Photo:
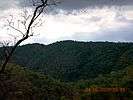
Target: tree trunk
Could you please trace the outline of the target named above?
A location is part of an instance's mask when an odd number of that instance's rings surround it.
[[[13,47],[11,50],[11,51],[7,57],[6,58],[3,64],[2,63],[2,67],[0,71],[0,75],[2,73],[4,73],[6,66],[8,63],[14,52],[21,42],[22,42],[28,38],[28,36],[26,36],[24,37],[17,42]]]

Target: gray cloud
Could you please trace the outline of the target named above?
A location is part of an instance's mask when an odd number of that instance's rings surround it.
[[[92,8],[91,7],[93,8],[94,7],[112,6],[118,6],[127,5],[131,5],[132,7],[133,3],[133,0],[57,0],[62,2],[60,3],[62,4],[59,4],[58,8],[66,10],[80,9],[88,7]],[[32,0],[16,0],[18,1],[20,6],[25,6],[23,5],[31,6],[32,2]],[[8,0],[11,1],[13,0]],[[54,0],[49,0],[52,1]]]
[[[99,31],[97,32],[89,33],[85,32],[87,33],[75,33],[74,35],[66,37],[62,37],[55,39],[52,40],[51,38],[51,40],[44,37],[42,37],[32,41],[32,42],[43,43],[48,44],[58,41],[66,40],[70,40],[85,41],[104,41],[117,42],[121,41],[122,42],[133,42],[133,31],[132,27],[133,23],[128,26],[124,28],[115,29],[109,30],[108,29]]]
[[[96,7],[111,6],[116,6],[129,5],[133,5],[133,0],[63,0],[62,5],[60,5],[60,8],[62,8],[66,10],[79,9],[85,8],[88,7]]]
[[[99,36],[97,36],[93,39],[96,40],[100,40],[113,41],[129,41],[133,42],[133,31],[131,26],[125,28],[123,28],[116,30],[109,30],[103,31],[103,34]]]
[[[132,7],[133,3],[133,0],[60,0],[62,3],[57,6],[58,9],[61,9],[69,11],[77,9],[78,11],[78,9],[82,9],[88,7],[92,8],[97,7],[110,6],[114,5],[112,6],[120,6],[125,5],[129,6],[131,5]],[[0,7],[1,11],[2,10],[6,9],[11,8],[15,5],[22,7],[25,6],[32,6],[32,0],[1,0]],[[52,1],[54,0],[49,0]]]
[[[112,29],[107,29],[96,32],[90,33],[75,33],[71,38],[71,39],[76,40],[91,41],[126,41],[133,42],[133,28],[132,30],[133,22],[132,24],[130,23],[129,25],[123,28],[122,26],[122,28]]]
[[[16,0],[1,0],[0,3],[0,10],[5,10],[11,8],[12,8],[18,4],[18,1]]]
[[[130,24],[127,27],[114,29],[107,29],[103,30],[103,28],[101,31],[92,33],[79,33],[81,32],[76,33],[72,36],[68,37],[62,37],[58,39],[54,40],[51,40],[51,41],[46,38],[47,39],[44,39],[45,37],[40,38],[36,39],[32,39],[32,42],[39,42],[43,43],[48,42],[46,43],[53,42],[54,42],[58,40],[66,40],[70,39],[77,40],[94,41],[133,41],[133,31],[132,27],[133,25],[133,21],[131,20],[127,20],[125,17],[118,15],[115,17],[120,21],[122,22],[123,21]],[[92,8],[96,7],[111,6],[123,6],[121,5],[132,6],[133,4],[133,0],[61,0],[63,1],[57,8],[69,11],[76,9],[78,10],[81,9],[89,7]],[[9,8],[13,8],[16,5],[22,7],[26,5],[29,6],[31,6],[31,0],[1,0],[0,6],[0,10],[4,10]],[[96,22],[101,20],[102,19],[98,16],[94,16],[91,18],[87,20],[90,20]],[[92,34],[91,36],[89,35]]]

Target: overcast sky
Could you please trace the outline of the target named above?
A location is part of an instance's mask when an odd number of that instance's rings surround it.
[[[133,28],[132,30],[133,22],[133,0],[62,0],[62,3],[55,7],[50,8],[50,10],[46,10],[47,14],[45,12],[43,15],[42,19],[43,25],[40,27],[35,29],[34,31],[37,35],[24,42],[25,43],[35,43],[35,42],[47,44],[62,40],[69,40],[90,41],[116,41],[129,42],[133,42]],[[14,37],[8,34],[16,35],[20,36],[19,35],[18,33],[10,29],[4,28],[5,23],[7,17],[9,20],[12,14],[14,18],[16,20],[21,20],[20,17],[19,17],[24,6],[25,5],[25,0],[1,0],[0,5],[0,40],[12,40],[10,39]],[[29,12],[30,14],[31,12],[31,5],[30,0],[26,3],[26,5]],[[15,24],[16,26],[17,28],[17,24]]]

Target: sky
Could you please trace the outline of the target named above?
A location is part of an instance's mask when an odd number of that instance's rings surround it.
[[[43,14],[39,19],[41,18],[42,25],[33,29],[35,36],[29,39],[22,43],[40,43],[47,44],[52,43],[58,41],[67,40],[88,41],[100,41],[129,42],[133,42],[133,28],[132,30],[133,22],[133,0],[61,0],[61,4],[59,4],[55,7],[53,7],[47,8]],[[21,27],[18,27],[18,21],[19,21],[23,20],[21,16],[21,15],[24,11],[25,6],[27,10],[29,15],[32,14],[32,10],[34,10],[34,9],[31,4],[31,1],[19,0],[1,0],[0,5],[0,41],[10,41],[14,40],[14,36],[21,37],[20,33],[19,33],[12,29],[11,29],[5,25],[7,25],[7,19],[10,21],[13,15],[14,26],[17,28],[21,28],[19,29],[23,31],[25,30]]]

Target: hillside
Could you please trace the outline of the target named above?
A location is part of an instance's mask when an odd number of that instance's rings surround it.
[[[5,73],[1,74],[0,75],[0,100],[63,100],[60,98],[65,98],[69,100],[73,100],[73,98],[77,91],[73,88],[67,84],[62,82],[60,82],[42,74],[29,70],[23,68],[17,65],[13,64],[8,64],[7,68],[6,69]]]
[[[84,80],[77,82],[71,83],[73,82],[67,83],[61,82],[50,77],[31,70],[29,70],[14,64],[8,64],[7,69],[6,67],[5,73],[1,74],[0,75],[0,100],[98,100],[98,98],[102,98],[99,100],[122,100],[120,99],[124,98],[124,100],[132,100],[133,96],[133,85],[132,87],[133,81],[133,66],[129,66],[122,70],[116,71],[115,73],[115,71],[105,75],[100,75],[92,80]],[[98,88],[105,89],[111,89],[114,91],[110,92],[90,92],[86,90],[90,89],[93,91],[96,89],[100,89]],[[115,92],[114,89],[117,90],[123,89],[127,89],[127,91],[123,92]]]
[[[31,44],[20,46],[16,51],[11,61],[13,63],[19,64],[19,65],[28,67],[29,68],[40,72],[50,76],[54,78],[59,79],[65,81],[75,81],[85,79],[83,80],[95,78],[102,74],[107,74],[113,71],[117,71],[125,68],[129,65],[133,65],[133,43],[123,43],[103,42],[86,42],[66,41],[60,41],[62,42],[57,42],[49,45],[37,44]]]
[[[128,100],[132,100],[133,96],[133,85],[132,87],[133,81],[133,43],[124,43],[102,42],[86,42],[66,41],[57,42],[49,45],[37,44],[31,44],[25,45],[18,47],[6,69],[5,73],[0,74],[0,100],[99,100],[96,98],[100,98],[102,100],[119,100],[123,99]],[[93,92],[103,88],[106,92],[105,92]],[[122,92],[119,91],[121,89],[125,89],[128,91]],[[107,93],[108,88],[112,90],[112,92],[108,92]],[[3,48],[0,48],[1,55],[2,51]],[[120,92],[113,92],[115,90],[117,90]],[[0,61],[2,61],[2,57]]]

